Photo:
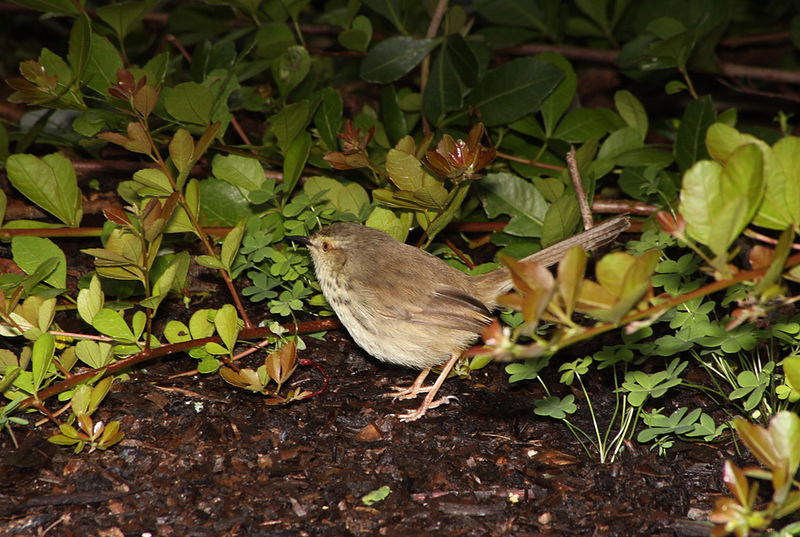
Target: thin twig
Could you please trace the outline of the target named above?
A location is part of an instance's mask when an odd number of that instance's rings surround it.
[[[568,166],[569,174],[571,178],[582,217],[585,231],[591,229],[594,225],[592,214],[586,196],[576,158],[576,153],[574,147],[570,148],[566,155],[566,161]]]
[[[495,156],[508,160],[552,170],[557,171],[562,171],[566,169],[562,166],[554,165],[541,162],[533,160],[504,153],[497,151]]]

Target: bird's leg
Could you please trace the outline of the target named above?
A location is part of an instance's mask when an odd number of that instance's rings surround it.
[[[448,376],[453,367],[460,357],[460,353],[454,353],[448,362],[444,366],[441,372],[432,386],[428,387],[426,397],[418,408],[410,412],[398,415],[399,420],[405,422],[414,421],[424,416],[428,409],[435,408],[443,404],[448,404],[454,396],[448,396],[434,400],[437,393],[444,381]]]
[[[386,397],[391,397],[395,399],[412,399],[417,397],[421,393],[430,391],[433,386],[423,386],[423,382],[431,371],[430,367],[423,369],[415,380],[411,385],[406,387],[396,386],[392,387],[393,391],[383,394]]]

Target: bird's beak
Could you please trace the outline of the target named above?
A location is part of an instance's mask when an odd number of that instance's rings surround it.
[[[288,240],[294,241],[294,242],[302,244],[306,246],[311,246],[312,244],[311,240],[309,237],[303,236],[286,236],[285,238]]]

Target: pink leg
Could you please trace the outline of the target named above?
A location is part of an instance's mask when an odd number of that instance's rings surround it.
[[[416,409],[407,413],[402,414],[397,417],[404,422],[414,421],[424,416],[428,409],[435,408],[443,404],[447,404],[453,396],[449,396],[434,400],[437,393],[444,381],[448,376],[453,367],[460,357],[460,354],[454,354],[444,366],[441,372],[433,385],[428,388],[428,393],[420,406]]]
[[[383,394],[386,397],[391,397],[395,399],[412,399],[417,397],[421,393],[427,392],[431,390],[431,386],[423,386],[424,381],[432,369],[430,367],[422,370],[416,379],[411,385],[406,387],[396,386],[392,387],[393,391]]]

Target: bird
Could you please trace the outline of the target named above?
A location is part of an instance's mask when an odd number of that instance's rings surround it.
[[[423,370],[409,387],[396,386],[387,396],[404,400],[428,393],[418,408],[398,416],[401,421],[414,421],[425,415],[428,410],[449,402],[449,398],[435,399],[440,387],[461,355],[478,337],[483,328],[491,322],[498,297],[512,289],[511,273],[504,266],[478,276],[468,275],[422,249],[397,241],[382,231],[353,222],[339,222],[324,227],[310,236],[290,236],[286,238],[308,247],[318,282],[327,301],[356,344],[382,362]],[[546,266],[558,262],[570,248],[577,244],[589,251],[609,242],[630,226],[627,216],[619,216],[524,258],[521,263],[536,262]],[[425,386],[424,382],[432,368],[443,364],[442,372],[431,386]]]

